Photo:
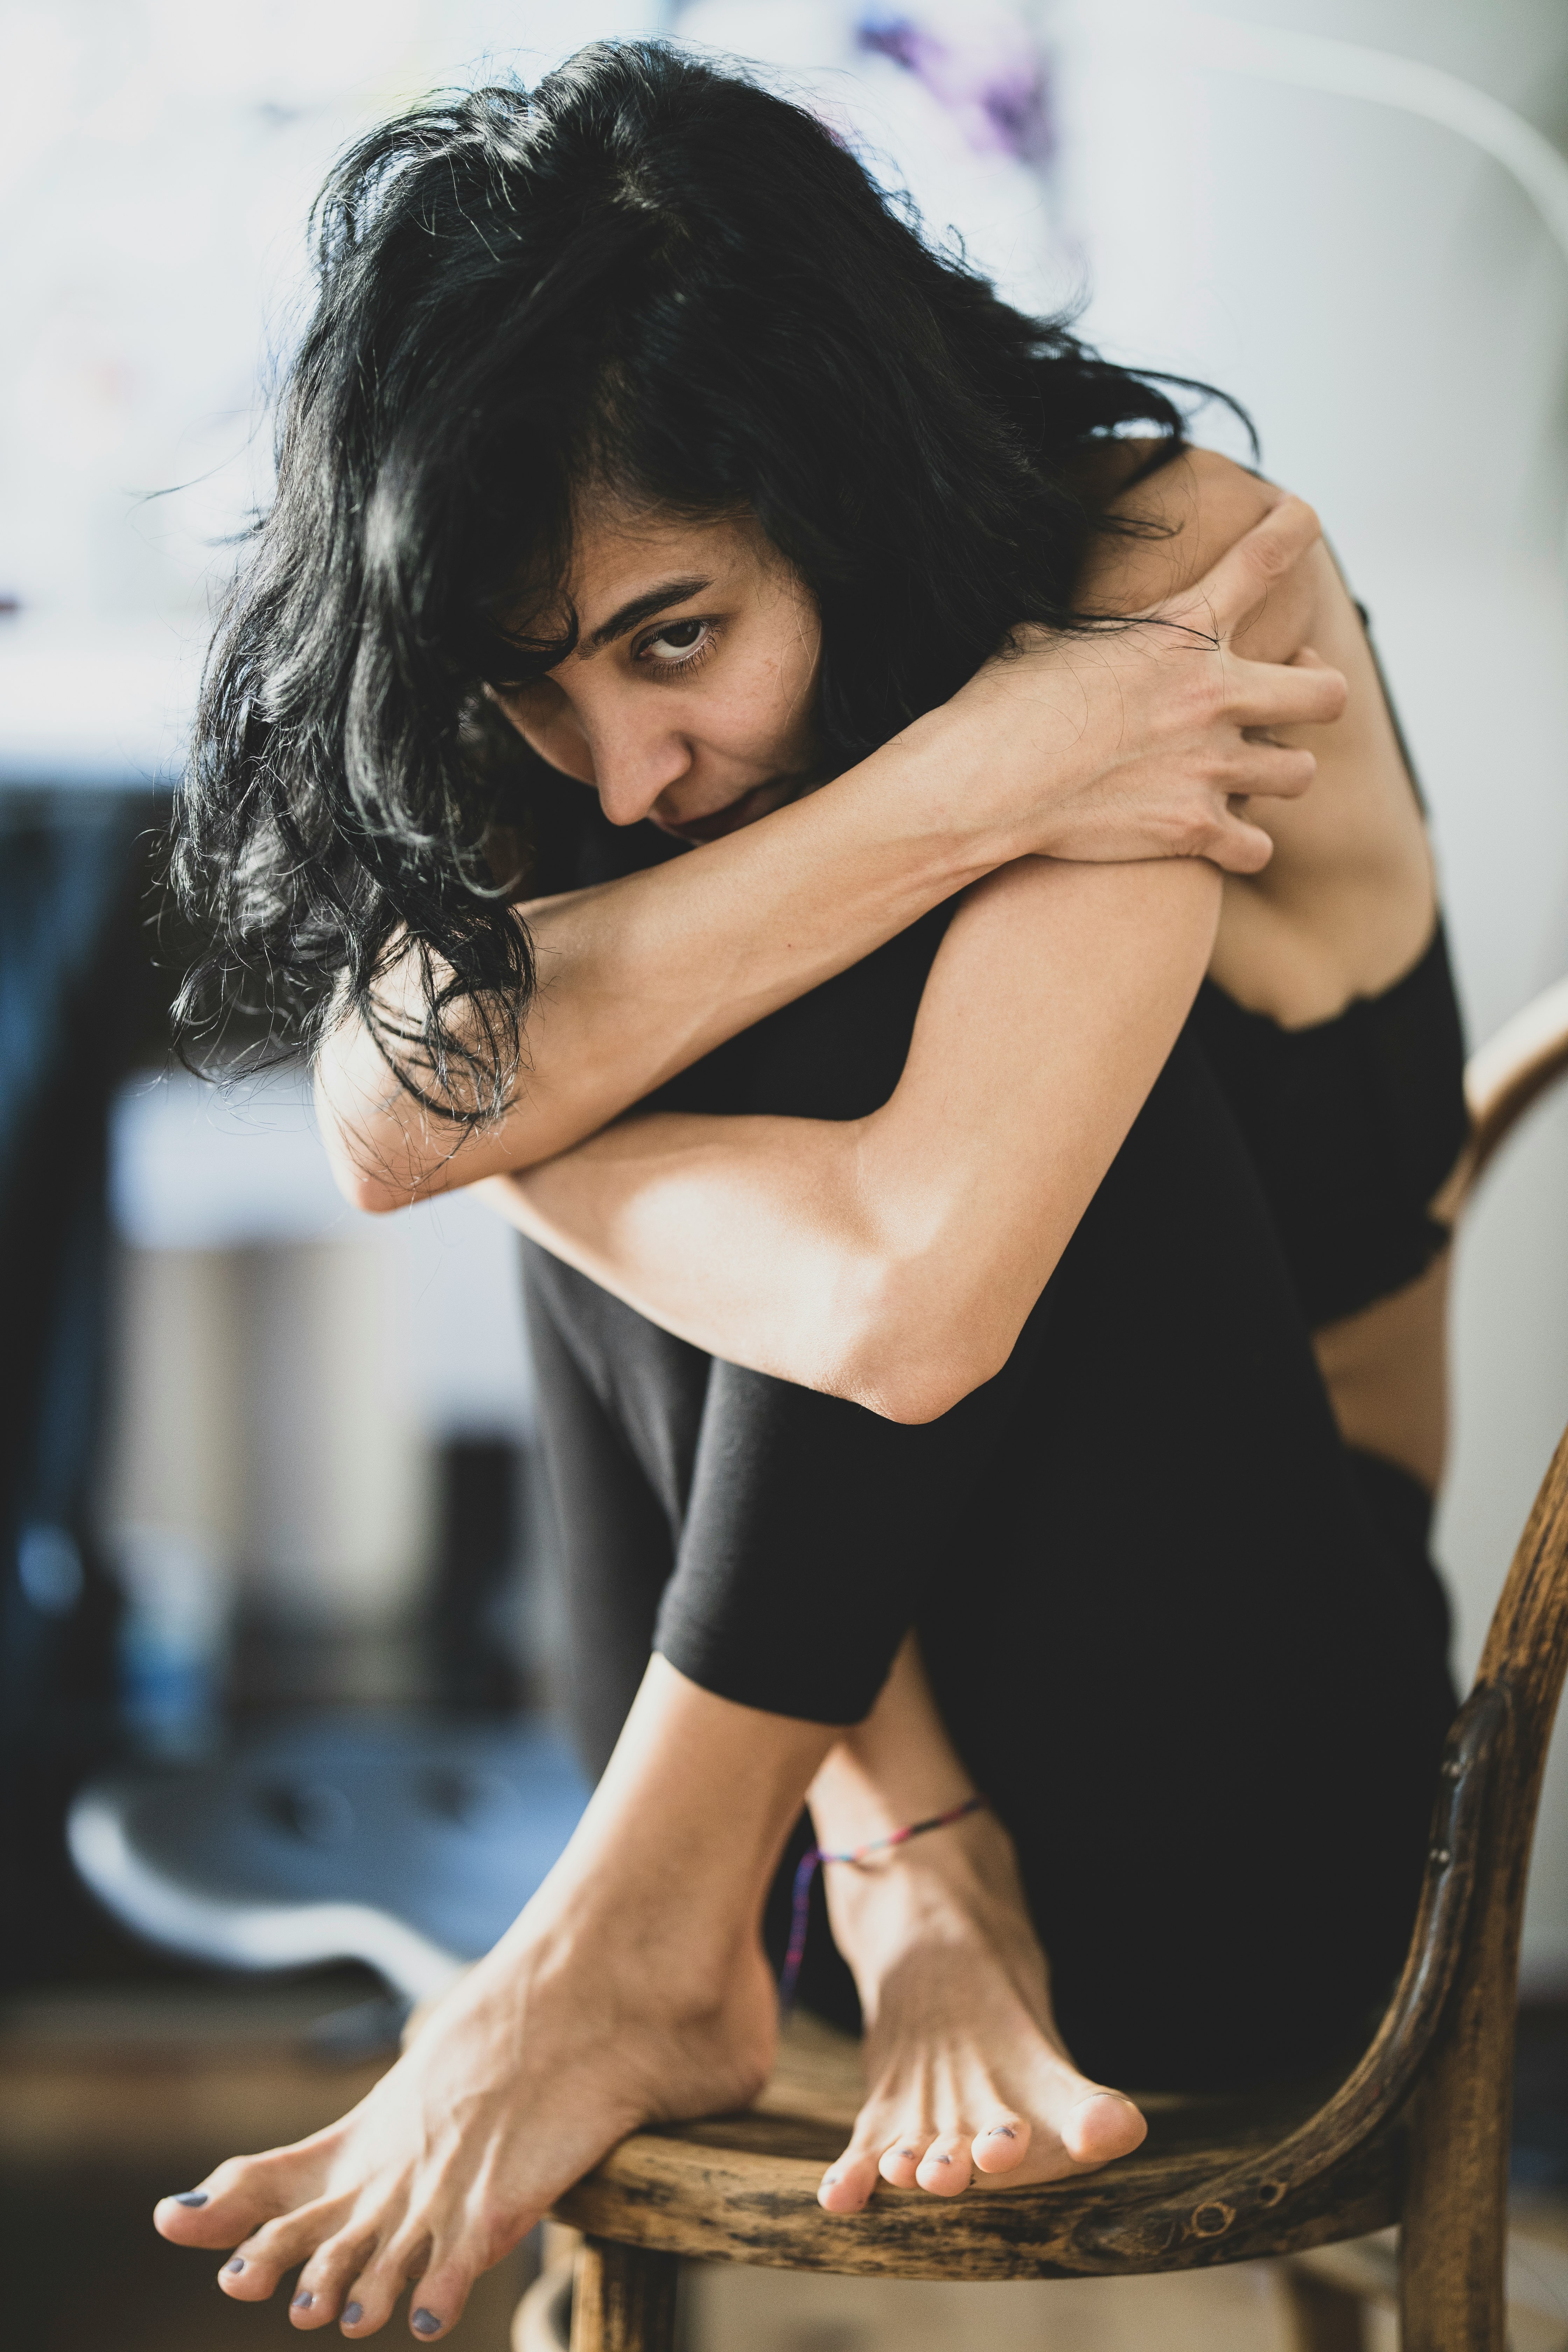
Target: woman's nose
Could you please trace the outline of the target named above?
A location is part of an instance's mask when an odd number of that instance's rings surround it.
[[[661,728],[652,732],[643,725],[590,725],[586,730],[595,781],[605,815],[616,825],[631,825],[646,818],[662,793],[687,773],[692,762],[689,746],[680,738]]]

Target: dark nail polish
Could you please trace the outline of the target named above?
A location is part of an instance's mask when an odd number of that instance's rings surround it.
[[[994,2126],[989,2136],[994,2137],[1004,2137],[1009,2139],[1014,2139],[1016,2136],[1014,2130],[1008,2126]]]
[[[942,2155],[935,2158],[935,2161],[943,2165],[951,2164],[952,2160],[952,2157],[948,2155]]]
[[[342,2325],[356,2326],[363,2317],[363,2306],[356,2301],[352,2301],[345,2306],[342,2315]]]
[[[197,2208],[205,2205],[208,2200],[208,2192],[201,2191],[192,2191],[176,2194],[173,2200],[185,2207]]]
[[[906,2158],[915,2158],[919,2152],[912,2147],[904,2147],[898,2151],[900,2156]]]
[[[232,2274],[243,2272],[246,2266],[245,2258],[236,2256],[225,2265],[226,2272]]]
[[[415,2331],[425,2336],[433,2335],[440,2330],[442,2324],[436,2315],[422,2307],[412,2313],[411,2325]]]
[[[309,2309],[313,2306],[314,2297],[310,2291],[301,2289],[292,2299],[290,2308],[296,2310]]]

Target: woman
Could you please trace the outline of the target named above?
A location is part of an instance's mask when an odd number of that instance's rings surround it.
[[[219,641],[178,826],[175,876],[221,931],[190,1003],[232,1000],[258,967],[313,1045],[327,1147],[349,1196],[374,1212],[476,1181],[528,1235],[528,1297],[570,1571],[581,1739],[602,1776],[580,1831],[542,1891],[361,2109],[300,2147],[229,2163],[156,2215],[180,2243],[233,2247],[225,2290],[258,2300],[296,2263],[295,2324],[373,2333],[412,2276],[415,2333],[449,2329],[474,2277],[626,2130],[744,2101],[768,2071],[777,2007],[758,1921],[803,1802],[830,1852],[953,1817],[863,1871],[828,1865],[827,1901],[868,2032],[868,2103],[821,2202],[851,2218],[882,2179],[944,2194],[1100,2165],[1139,2144],[1142,2116],[1110,2081],[1213,2084],[1328,2063],[1355,2043],[1407,1935],[1450,1685],[1425,1527],[1441,1455],[1443,1231],[1430,1206],[1463,1141],[1458,1035],[1421,819],[1359,620],[1300,504],[1186,443],[1168,394],[1017,314],[920,239],[810,117],[656,47],[588,50],[531,96],[492,90],[375,133],[333,175],[322,215],[321,304],[293,376],[274,507]]]

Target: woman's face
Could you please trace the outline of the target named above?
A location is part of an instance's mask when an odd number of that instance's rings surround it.
[[[750,520],[693,524],[655,515],[630,516],[605,502],[578,511],[572,566],[564,590],[580,625],[578,646],[546,678],[524,688],[494,689],[499,703],[532,749],[554,768],[597,790],[606,817],[619,825],[647,818],[687,841],[706,842],[751,822],[823,779],[815,761],[813,714],[820,644],[819,614],[807,590]],[[528,632],[562,625],[558,611],[529,617]]]

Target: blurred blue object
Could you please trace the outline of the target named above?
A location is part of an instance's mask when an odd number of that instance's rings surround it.
[[[246,1738],[204,1766],[108,1773],[81,1790],[69,1813],[69,1849],[84,1880],[119,1921],[153,1942],[197,1959],[244,1969],[273,1969],[356,1958],[376,1970],[393,1990],[412,2002],[434,1997],[499,1937],[563,1851],[589,1793],[565,1740],[540,1721],[359,1713],[290,1720]]]

